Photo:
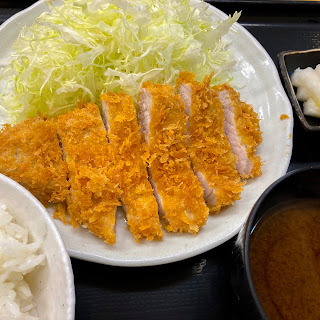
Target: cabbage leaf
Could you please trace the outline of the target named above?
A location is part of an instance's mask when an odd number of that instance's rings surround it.
[[[0,107],[8,113],[8,121],[14,123],[35,115],[42,113],[52,117],[74,108],[79,100],[91,100],[99,105],[99,96],[106,91],[118,92],[123,91],[132,95],[137,100],[141,84],[148,80],[159,83],[174,83],[180,71],[186,70],[196,73],[200,79],[214,71],[212,83],[225,82],[231,80],[231,70],[235,63],[227,44],[222,38],[241,14],[237,13],[222,21],[216,21],[208,4],[198,0],[97,0],[87,1],[65,0],[62,5],[53,6],[48,2],[49,10],[37,18],[31,27],[23,28],[12,49],[10,63],[1,70],[0,82],[3,89],[0,95]]]

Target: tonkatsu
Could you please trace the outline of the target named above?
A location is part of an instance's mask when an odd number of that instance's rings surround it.
[[[9,125],[5,125],[0,132],[0,172],[19,183],[27,189],[43,203],[45,204],[49,202],[54,203],[62,202],[66,199],[68,192],[67,167],[65,163],[62,159],[62,154],[57,137],[57,127],[55,121],[46,119],[40,116],[38,117],[30,118],[13,126]]]
[[[204,196],[211,213],[218,213],[221,208],[232,204],[239,199],[243,184],[235,167],[236,157],[231,150],[231,146],[224,132],[224,114],[218,94],[210,86],[211,77],[206,77],[202,83],[195,81],[196,75],[189,72],[182,72],[177,80],[177,85],[180,96],[185,103],[185,113],[189,116],[188,127],[188,149],[192,162],[193,169],[204,189]]]
[[[254,111],[252,106],[240,100],[240,94],[227,84],[213,87],[213,89],[218,95],[223,107],[225,119],[225,132],[231,145],[233,153],[237,156],[236,167],[241,177],[245,179],[255,177],[261,175],[261,159],[256,153],[257,147],[262,141],[262,134],[260,130],[258,114]]]
[[[158,212],[158,206],[150,183],[148,177],[146,159],[146,146],[142,144],[139,130],[140,130],[137,119],[137,115],[132,96],[122,93],[108,93],[101,96],[103,118],[107,129],[109,140],[115,151],[115,158],[120,175],[120,186],[122,191],[121,198],[121,202],[123,207],[126,212],[128,228],[137,241],[144,238],[150,240],[155,239],[161,239],[163,235],[160,224]]]
[[[160,220],[165,231],[197,233],[206,222],[209,213],[216,213],[239,198],[246,179],[261,175],[261,160],[257,153],[257,148],[262,140],[258,116],[251,105],[241,101],[239,93],[227,84],[210,87],[211,75],[200,82],[195,80],[195,74],[183,71],[177,80],[177,95],[172,86],[145,82],[142,87],[138,103],[138,119],[132,96],[124,93],[108,93],[101,96],[102,108],[102,118],[99,109],[94,103],[79,103],[76,109],[52,119],[41,116],[30,118],[14,126],[6,125],[0,130],[0,172],[13,179],[28,189],[44,204],[55,203],[54,218],[59,218],[66,223],[71,222],[74,227],[80,225],[88,229],[109,244],[115,244],[116,207],[122,205],[126,213],[128,228],[137,242],[143,239],[151,240],[163,238]]]
[[[149,149],[150,155],[148,159],[148,166],[150,178],[158,204],[163,226],[167,231],[176,232],[187,232],[196,234],[207,219],[209,211],[203,198],[203,190],[201,185],[197,178],[192,171],[190,160],[187,149],[187,138],[186,134],[187,124],[187,117],[184,113],[184,104],[179,95],[175,95],[173,86],[168,85],[154,84],[150,82],[145,82],[142,87],[139,99],[139,119],[141,126],[141,132]]]
[[[121,193],[119,186],[119,174],[114,163],[114,153],[107,139],[107,133],[102,120],[98,107],[92,103],[81,104],[74,110],[61,115],[57,118],[58,132],[58,136],[61,142],[63,150],[64,158],[68,166],[69,171],[70,191],[67,200],[68,209],[74,228],[79,224],[87,228],[93,233],[102,238],[109,244],[115,243],[116,236],[115,231],[116,211]]]

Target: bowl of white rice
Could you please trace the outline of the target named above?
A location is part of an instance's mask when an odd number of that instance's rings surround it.
[[[41,203],[28,191],[12,180],[0,173],[0,320],[7,320],[73,320],[75,311],[75,297],[72,267],[62,239],[53,221]]]

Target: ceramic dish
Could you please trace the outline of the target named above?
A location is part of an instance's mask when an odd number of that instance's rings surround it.
[[[33,195],[20,185],[14,181],[1,174],[0,175],[0,200],[1,204],[5,204],[9,213],[13,216],[17,223],[23,227],[28,229],[31,241],[41,241],[42,245],[39,251],[45,255],[46,259],[45,265],[37,267],[34,271],[27,275],[29,284],[34,297],[34,301],[37,309],[38,315],[41,320],[55,320],[59,319],[70,320],[74,320],[75,308],[75,295],[72,269],[69,257],[61,237],[53,220],[43,206]]]
[[[253,105],[261,120],[261,129],[263,133],[263,142],[259,147],[258,152],[264,163],[262,170],[263,175],[248,182],[241,195],[242,199],[218,215],[210,216],[206,224],[196,237],[189,234],[172,234],[166,233],[163,241],[144,242],[137,244],[126,227],[123,210],[119,207],[117,225],[117,241],[115,245],[109,246],[85,229],[81,228],[74,229],[69,225],[65,225],[59,221],[55,221],[65,243],[69,254],[74,257],[99,263],[122,266],[144,266],[168,263],[188,258],[209,250],[225,242],[238,233],[240,228],[246,219],[254,203],[265,189],[275,180],[286,173],[290,160],[292,148],[292,134],[293,122],[291,105],[284,91],[274,64],[269,56],[257,40],[238,24],[235,24],[229,38],[232,42],[230,47],[237,62],[237,69],[234,74],[235,82],[247,83],[240,91],[242,99]],[[0,51],[0,60],[7,60],[12,43],[17,37],[23,25],[30,25],[47,7],[43,0],[8,20],[0,29],[2,44]],[[225,14],[214,7],[210,7],[217,20],[226,18]],[[282,113],[290,116],[285,120],[280,120]]]
[[[278,56],[281,74],[288,95],[297,115],[301,122],[304,128],[309,131],[320,131],[320,118],[313,117],[309,116],[303,114],[303,102],[299,101],[296,96],[296,87],[293,86],[291,82],[291,77],[294,71],[299,67],[302,69],[309,67],[315,68],[320,62],[320,49],[312,49],[314,50],[298,51],[289,51],[281,52]]]

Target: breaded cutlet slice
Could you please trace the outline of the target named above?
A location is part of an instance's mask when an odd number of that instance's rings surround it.
[[[255,177],[261,175],[261,158],[256,153],[257,147],[262,141],[262,133],[260,129],[258,115],[254,110],[252,106],[240,100],[240,94],[227,84],[213,87],[213,88],[218,94],[224,110],[225,120],[225,132],[228,138],[232,148],[232,152],[237,156],[236,167],[242,179],[245,179]]]
[[[116,211],[117,206],[120,205],[119,199],[120,195],[119,180],[119,176],[116,168],[114,164],[114,153],[107,139],[107,134],[98,107],[91,102],[85,105],[81,104],[74,110],[61,115],[57,118],[58,130],[58,136],[61,141],[65,160],[68,166],[69,171],[70,191],[67,200],[68,209],[74,228],[79,224],[85,227],[88,227],[91,232],[104,239],[107,244],[114,244],[116,237],[115,233]]]
[[[43,203],[45,204],[49,202],[56,203],[64,201],[68,195],[67,167],[65,163],[62,159],[62,154],[57,136],[57,128],[55,122],[41,117],[30,118],[13,126],[5,125],[0,132],[0,172],[19,183],[27,189]]]
[[[157,239],[161,239],[163,235],[161,228],[159,219],[157,202],[153,194],[153,190],[148,178],[146,159],[146,148],[142,145],[136,111],[132,96],[122,93],[115,94],[110,92],[101,96],[102,108],[105,125],[107,129],[109,141],[113,146],[116,154],[116,161],[120,175],[120,183],[122,192],[121,199],[122,204],[127,216],[128,227],[137,242],[141,239],[145,238],[149,240]]]
[[[231,146],[224,132],[224,113],[217,93],[211,89],[210,84],[211,77],[205,77],[202,83],[195,81],[196,75],[189,72],[182,72],[177,80],[177,87],[181,97],[185,104],[185,111],[189,118],[188,131],[189,135],[188,148],[192,162],[193,168],[204,190],[204,196],[211,213],[218,213],[221,208],[232,204],[239,199],[243,184],[237,171],[235,166],[236,158],[231,150]]]
[[[190,159],[187,150],[187,138],[186,133],[187,117],[184,113],[184,104],[179,95],[175,95],[173,87],[169,85],[152,84],[150,81],[143,84],[139,99],[139,120],[141,124],[141,131],[149,148],[150,156],[148,160],[149,166],[150,181],[153,186],[164,228],[168,231],[175,232],[188,232],[195,235],[206,222],[208,215],[208,209],[203,198],[203,190],[201,185],[191,168]]]

